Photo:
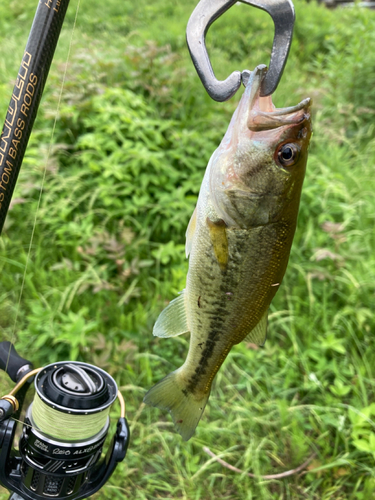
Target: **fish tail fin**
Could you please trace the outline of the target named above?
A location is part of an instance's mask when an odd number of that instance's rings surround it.
[[[165,377],[148,391],[145,396],[143,401],[147,404],[170,412],[176,429],[185,441],[189,440],[193,435],[202,415],[209,396],[209,392],[205,394],[199,399],[193,394],[187,391],[183,382],[179,374],[179,370],[176,370]]]

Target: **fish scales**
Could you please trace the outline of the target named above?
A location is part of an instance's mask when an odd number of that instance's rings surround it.
[[[248,85],[219,147],[212,156],[206,170],[196,207],[188,227],[186,247],[189,263],[186,288],[178,298],[173,300],[161,314],[154,326],[154,335],[167,338],[190,331],[189,350],[184,364],[150,389],[144,399],[146,403],[169,411],[178,431],[185,441],[192,436],[203,412],[209,396],[213,379],[233,346],[243,340],[263,345],[266,338],[268,308],[283,279],[296,226],[299,204],[307,157],[307,149],[311,133],[309,108],[311,100],[307,99],[296,106],[276,110],[270,97],[260,97],[260,86],[266,70],[264,66],[258,66],[251,76]]]
[[[285,224],[271,225],[252,229],[250,238],[247,230],[228,230],[228,239],[230,259],[228,267],[225,271],[218,270],[218,264],[211,251],[211,264],[200,261],[195,267],[194,262],[195,255],[191,254],[192,272],[189,271],[186,292],[194,295],[188,299],[191,306],[190,314],[193,319],[191,329],[197,333],[191,340],[188,356],[185,364],[189,391],[207,391],[214,377],[232,346],[238,343],[257,325],[277,290],[273,285],[278,282],[286,267],[287,261],[284,250],[288,232],[293,231],[292,227]],[[202,233],[206,231],[206,238],[202,237],[198,240],[208,248],[212,245],[207,230],[202,224]],[[259,244],[248,244],[256,239],[262,242],[265,251],[259,259]],[[275,231],[279,234],[278,243],[266,244],[275,238]],[[197,259],[204,249],[197,247],[196,251]],[[216,343],[222,343],[222,349],[213,350]],[[202,376],[206,374],[205,367],[210,374],[206,381]],[[256,259],[260,263],[255,270],[253,264]],[[280,268],[280,261],[284,258],[284,266]],[[201,297],[199,306],[195,297]],[[209,341],[209,347],[201,348]],[[254,304],[249,311],[248,303]],[[190,375],[190,369],[194,374]],[[197,375],[201,375],[200,380]]]

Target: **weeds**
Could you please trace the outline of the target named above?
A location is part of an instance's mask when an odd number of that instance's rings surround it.
[[[374,312],[375,294],[374,172],[375,154],[374,122],[375,12],[357,8],[329,11],[314,3],[297,2],[296,31],[290,58],[274,100],[278,106],[294,105],[300,97],[314,97],[314,133],[302,198],[298,227],[286,276],[270,310],[268,339],[264,349],[242,344],[235,347],[219,372],[208,406],[195,436],[186,444],[175,434],[169,416],[141,404],[145,389],[184,361],[189,338],[152,339],[152,325],[163,307],[184,287],[187,265],[184,256],[184,233],[194,205],[208,159],[223,136],[238,98],[222,105],[209,101],[188,59],[183,32],[195,2],[124,2],[111,0],[86,4],[79,19],[53,146],[47,166],[46,182],[19,311],[17,306],[42,175],[46,159],[70,27],[74,18],[74,4],[70,9],[37,122],[18,183],[14,201],[0,244],[0,329],[2,338],[16,340],[17,349],[37,366],[64,359],[78,359],[98,364],[113,374],[125,393],[132,438],[127,458],[96,498],[266,500],[270,499],[369,500],[375,488]],[[264,13],[243,4],[234,7],[211,28],[208,43],[214,66],[221,78],[233,70],[268,62],[272,39],[272,22]],[[0,62],[0,110],[4,116],[14,78],[33,12],[29,2],[23,1],[0,7],[2,58]],[[204,453],[204,445],[238,469],[263,476],[296,468],[314,452],[317,456],[303,473],[279,480],[253,479],[227,470]]]

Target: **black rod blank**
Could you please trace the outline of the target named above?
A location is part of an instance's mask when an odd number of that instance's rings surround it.
[[[0,235],[2,230],[28,142],[36,116],[38,108],[67,9],[70,0],[39,0],[39,4],[37,9],[10,102],[0,140]]]

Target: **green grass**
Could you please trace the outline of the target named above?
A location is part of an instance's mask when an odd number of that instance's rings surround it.
[[[81,1],[64,90],[22,296],[17,310],[32,228],[77,4],[72,0],[15,195],[18,203],[10,210],[0,244],[0,339],[14,340],[19,352],[39,366],[58,360],[78,359],[97,364],[114,375],[126,398],[132,436],[127,458],[95,498],[276,500],[367,500],[374,497],[375,419],[374,379],[375,229],[375,131],[375,12],[359,8],[330,11],[313,3],[296,2],[297,19],[292,51],[274,100],[277,106],[292,106],[308,95],[314,99],[314,132],[302,197],[298,227],[286,276],[270,310],[268,341],[263,349],[254,350],[243,344],[234,347],[217,376],[206,411],[194,437],[186,444],[174,431],[169,415],[142,406],[144,391],[185,360],[189,338],[153,339],[152,326],[164,305],[184,287],[187,265],[184,256],[184,236],[208,159],[223,136],[239,96],[221,105],[210,100],[196,75],[185,46],[184,31],[195,1]],[[214,67],[221,79],[233,70],[268,63],[272,40],[272,22],[265,13],[244,5],[234,6],[210,29],[208,41]],[[35,7],[25,0],[0,5],[0,114],[4,117]],[[252,479],[224,468],[203,451],[204,445],[241,470],[265,476],[295,468],[316,452],[308,471],[280,480]],[[10,387],[2,376],[3,392]]]

